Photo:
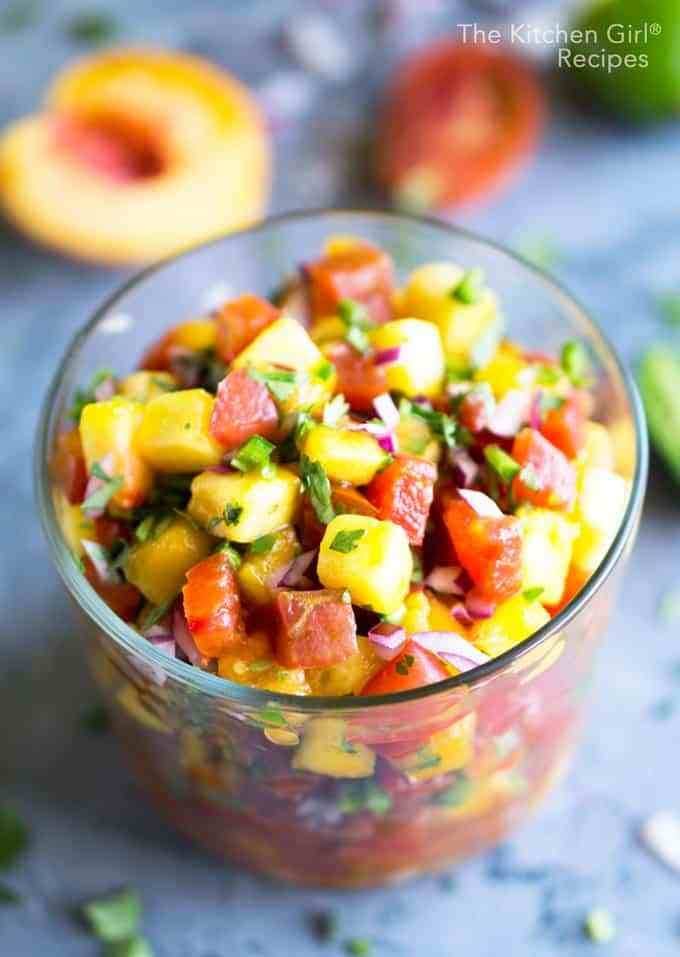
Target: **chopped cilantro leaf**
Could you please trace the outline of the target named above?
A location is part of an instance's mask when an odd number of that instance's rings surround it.
[[[300,459],[300,473],[303,487],[309,497],[317,517],[322,524],[328,525],[335,516],[331,498],[331,486],[327,475],[323,467],[320,463],[313,461],[303,454]]]
[[[404,415],[409,414],[414,415],[424,420],[435,435],[449,447],[454,447],[456,443],[457,424],[454,419],[450,416],[417,403],[411,403],[407,401],[400,403],[400,414]]]
[[[392,800],[389,794],[377,786],[371,781],[350,782],[342,792],[338,802],[340,812],[347,815],[359,813],[366,810],[379,816],[386,814],[392,808]]]
[[[242,562],[242,556],[229,542],[225,541],[219,545],[215,550],[215,553],[222,553],[226,554],[231,565],[234,570],[238,569]]]
[[[259,555],[268,553],[273,546],[276,539],[276,534],[265,534],[251,543],[250,548],[251,554]]]
[[[418,584],[423,581],[423,568],[420,554],[412,548],[411,551],[413,565],[413,569],[411,577],[411,583]]]
[[[21,896],[10,887],[3,882],[0,882],[0,906],[13,905],[21,903]]]
[[[120,941],[135,936],[141,916],[141,904],[138,894],[132,888],[124,888],[119,891],[99,899],[91,901],[82,907],[83,915],[94,935],[104,941]]]
[[[139,626],[141,631],[145,631],[160,621],[167,613],[175,600],[174,596],[167,601],[157,605],[147,605],[143,610],[139,619]]]
[[[339,302],[337,310],[338,315],[343,322],[348,326],[355,326],[364,330],[369,330],[372,326],[366,308],[360,303],[352,299],[346,298]]]
[[[404,654],[396,664],[396,671],[403,676],[408,675],[415,661],[414,655],[409,654]]]
[[[348,343],[358,352],[363,355],[367,354],[370,348],[370,343],[365,331],[358,326],[353,325],[348,328],[345,338]]]
[[[523,596],[525,600],[529,603],[536,601],[543,593],[545,589],[541,586],[535,586],[537,587],[530,588],[523,591]]]
[[[441,762],[441,756],[433,752],[427,745],[418,750],[416,757],[417,759],[416,770],[423,770],[438,766]]]
[[[345,953],[351,957],[371,957],[373,950],[371,942],[365,938],[350,938],[344,942],[344,947]]]
[[[520,472],[521,468],[518,462],[502,449],[500,446],[494,444],[485,447],[484,452],[486,461],[503,482],[508,483]]]
[[[224,507],[222,514],[214,517],[209,521],[208,526],[210,530],[214,528],[218,525],[224,522],[225,525],[230,526],[237,524],[243,511],[243,507],[235,503],[227,503]]]
[[[243,473],[266,468],[270,463],[271,455],[275,448],[273,444],[259,435],[253,435],[238,449],[236,454],[231,460],[230,465]]]
[[[463,774],[459,774],[452,785],[444,791],[437,793],[432,800],[435,805],[446,807],[457,807],[466,801],[473,791],[473,785],[469,778]]]
[[[315,370],[314,370],[316,377],[323,381],[327,381],[333,376],[334,366],[329,360],[323,360]]]
[[[562,377],[562,371],[560,367],[550,364],[545,363],[538,366],[536,370],[535,381],[537,385],[548,386],[556,385]]]
[[[250,377],[265,384],[276,400],[284,401],[290,397],[297,387],[298,375],[294,370],[261,370],[249,368],[248,373]]]
[[[346,529],[338,532],[330,545],[331,550],[341,553],[346,554],[354,550],[357,546],[359,541],[365,534],[365,529]]]
[[[109,731],[110,727],[110,718],[109,713],[105,707],[101,705],[95,705],[84,712],[81,717],[80,722],[83,729],[94,735],[101,735]]]
[[[71,19],[67,26],[67,31],[69,38],[76,42],[91,45],[99,45],[110,41],[118,33],[118,28],[114,19],[105,11],[81,12]]]
[[[26,848],[28,843],[28,830],[15,811],[7,805],[0,805],[0,870],[5,870],[11,867]]]
[[[106,945],[105,957],[154,957],[153,951],[147,939],[138,934],[133,937],[110,942]]]
[[[578,387],[587,384],[591,367],[590,360],[586,348],[583,343],[577,340],[572,340],[565,343],[561,352],[561,364],[562,368],[573,384]]]
[[[466,272],[458,283],[451,292],[451,297],[466,305],[472,305],[479,302],[484,292],[484,275],[483,270],[476,268]]]
[[[156,516],[153,514],[149,514],[139,523],[135,530],[135,537],[139,542],[144,542],[148,540],[152,534],[156,521]]]

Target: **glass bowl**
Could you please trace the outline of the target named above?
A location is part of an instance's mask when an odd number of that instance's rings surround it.
[[[603,635],[619,578],[635,538],[646,480],[647,450],[644,421],[636,390],[608,342],[582,308],[552,280],[500,247],[434,220],[352,210],[290,213],[182,254],[139,275],[107,301],[74,339],[53,380],[41,415],[36,454],[37,497],[53,561],[82,614],[81,640],[134,776],[169,821],[210,851],[265,874],[301,884],[333,886],[373,885],[450,865],[495,843],[524,820],[564,772],[578,735],[596,647]],[[468,268],[480,266],[501,300],[511,337],[535,350],[555,352],[566,339],[578,337],[589,345],[597,372],[597,417],[607,425],[615,443],[619,470],[630,479],[630,495],[620,529],[600,566],[576,598],[529,639],[481,667],[435,685],[386,697],[307,698],[267,692],[225,680],[162,654],[114,614],[83,578],[62,534],[48,467],[50,453],[75,389],[103,366],[122,372],[132,369],[145,348],[172,326],[234,292],[253,291],[265,296],[304,259],[317,253],[327,235],[355,234],[384,248],[393,258],[400,277],[424,262],[450,259]]]

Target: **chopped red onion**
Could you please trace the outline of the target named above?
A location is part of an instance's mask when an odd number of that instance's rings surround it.
[[[461,571],[460,566],[435,566],[424,581],[424,584],[436,591],[443,594],[458,595],[463,595],[463,590],[458,582]]]
[[[440,653],[440,657],[455,667],[461,672],[465,672],[477,666],[477,663],[470,658],[455,654],[444,653]]]
[[[373,399],[373,405],[376,412],[384,423],[386,428],[391,432],[399,425],[400,419],[399,412],[389,393],[384,393]]]
[[[536,390],[533,395],[530,406],[529,415],[529,423],[531,428],[538,431],[540,429],[542,422],[542,412],[541,408],[542,398],[542,394],[541,390]]]
[[[474,621],[464,604],[459,602],[451,608],[451,613],[454,619],[461,625],[465,627],[470,627],[474,622]]]
[[[378,443],[384,451],[390,454],[395,454],[397,450],[395,438],[393,434],[389,433],[377,438]]]
[[[155,624],[147,628],[143,633],[144,637],[155,643],[156,641],[164,639],[167,640],[174,640],[172,632],[170,629],[160,624]]]
[[[310,566],[316,555],[316,548],[302,553],[280,571],[277,584],[293,587],[299,586],[306,582],[305,574]]]
[[[202,661],[202,656],[196,645],[189,629],[181,603],[178,603],[175,608],[172,619],[172,631],[174,640],[191,664],[197,665]]]
[[[480,651],[470,642],[455,632],[439,631],[427,631],[414,634],[410,637],[426,650],[439,655],[456,655],[469,661],[474,665],[483,664],[490,660],[488,656]]]
[[[502,437],[513,437],[528,420],[532,398],[531,393],[525,390],[512,389],[508,391],[500,402],[496,406],[489,417],[488,428],[495,435]]]
[[[111,565],[107,551],[101,544],[93,541],[83,539],[81,543],[84,550],[90,559],[100,580],[104,583],[109,584],[118,584],[121,580],[118,571]]]
[[[414,403],[424,408],[431,410],[433,408],[431,403],[425,395],[417,395],[410,400]]]
[[[459,487],[468,488],[473,484],[476,479],[479,472],[479,466],[472,458],[466,450],[462,449],[453,449],[450,453],[449,459],[453,469],[453,475],[454,481]]]
[[[364,422],[352,422],[345,427],[351,431],[364,431],[375,436],[377,438],[383,437],[386,433],[386,427],[382,422],[372,421],[368,421]]]
[[[381,622],[369,630],[368,637],[372,644],[374,650],[379,657],[387,661],[391,660],[397,656],[401,647],[406,639],[406,633],[404,628],[400,626],[390,624],[386,622]]]
[[[116,385],[113,377],[109,376],[100,383],[99,384],[94,391],[94,396],[96,401],[104,401],[113,397],[116,393]]]
[[[378,351],[373,355],[373,362],[376,366],[391,364],[399,360],[401,352],[401,347],[398,346],[393,347]]]
[[[466,597],[466,608],[470,616],[475,620],[486,619],[490,618],[493,614],[496,606],[494,602],[484,599],[472,592]]]
[[[176,657],[176,644],[171,634],[163,637],[153,638],[149,639],[156,649],[172,658]]]
[[[481,517],[496,518],[503,517],[503,513],[494,500],[489,496],[479,491],[462,488],[457,489],[459,494],[474,511]]]

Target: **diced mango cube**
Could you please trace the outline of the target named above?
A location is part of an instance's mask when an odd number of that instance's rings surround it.
[[[327,527],[321,543],[317,568],[318,577],[325,587],[348,590],[354,604],[368,607],[380,614],[391,614],[399,608],[408,594],[413,566],[413,562],[407,536],[402,528],[389,521],[382,521],[357,514],[344,514],[335,517]],[[353,547],[348,551],[338,550],[336,538],[339,533],[362,532],[353,542]]]
[[[119,395],[108,400],[92,403],[85,406],[81,415],[79,430],[87,468],[90,473],[94,465],[106,460],[104,471],[112,477],[122,477],[124,483],[111,499],[110,504],[125,509],[136,507],[143,502],[151,488],[153,480],[151,469],[136,449],[136,435],[143,418],[143,405]]]
[[[233,367],[238,368],[252,366],[256,368],[275,366],[293,370],[309,372],[323,362],[324,357],[303,326],[296,319],[284,314],[265,328],[234,360]]]
[[[217,333],[217,324],[212,318],[196,318],[184,322],[174,327],[172,331],[172,338],[173,344],[193,351],[203,351],[215,348]]]
[[[412,781],[422,781],[461,769],[469,763],[473,755],[476,718],[474,712],[466,715],[447,728],[433,735],[428,743],[413,753],[394,760],[394,764]]]
[[[384,661],[376,654],[370,641],[364,637],[358,637],[357,642],[359,650],[343,662],[324,669],[308,669],[307,677],[312,693],[319,696],[340,696],[358,694],[364,686],[384,665]]]
[[[214,544],[213,538],[182,515],[178,515],[156,535],[152,533],[147,540],[135,544],[130,548],[125,563],[126,578],[139,589],[148,601],[154,604],[162,604],[172,599],[184,585],[186,572],[210,553]]]
[[[210,431],[210,423],[215,399],[204,389],[190,389],[165,394],[152,399],[144,408],[143,419],[137,435],[137,447],[140,453],[149,464],[159,471],[170,473],[188,473],[218,465],[223,458],[224,450],[214,439]]]
[[[430,603],[426,594],[423,590],[411,592],[407,597],[404,603],[405,607],[405,614],[401,623],[405,630],[410,633],[424,632],[429,630]]]
[[[436,326],[421,319],[407,318],[388,322],[376,328],[370,336],[373,347],[378,351],[399,347],[400,351],[398,358],[385,367],[389,390],[399,392],[408,397],[424,395],[430,397],[437,395],[441,391],[445,369],[445,359],[440,335]]]
[[[95,540],[95,534],[94,523],[83,512],[80,505],[70,503],[64,493],[59,489],[54,489],[54,504],[57,521],[65,541],[74,555],[79,556],[83,555],[82,539]]]
[[[284,668],[272,657],[262,656],[258,658],[244,655],[242,649],[238,649],[218,658],[218,675],[233,681],[276,693],[300,695],[309,695],[311,691],[303,668]],[[279,733],[288,735],[292,733],[282,729],[276,729]],[[249,635],[249,645],[254,636]]]
[[[329,477],[334,480],[348,482],[354,485],[367,485],[388,460],[387,455],[373,436],[363,431],[344,429],[337,429],[323,425],[318,425],[310,430],[305,437],[302,451],[310,459],[321,464]]]
[[[526,591],[540,588],[544,589],[538,599],[543,605],[556,605],[562,598],[572,555],[573,543],[579,531],[578,525],[571,521],[562,514],[553,510],[523,506],[516,513],[520,519],[523,542],[522,554],[523,570],[522,590]]]
[[[579,527],[579,533],[574,543],[573,552],[573,564],[586,573],[593,573],[606,554],[615,537],[623,517],[628,497],[629,483],[619,475],[607,469],[598,467],[586,467],[581,473],[579,480],[576,503],[573,516]]]
[[[528,368],[528,364],[523,357],[519,348],[507,342],[502,342],[489,361],[475,373],[475,381],[488,383],[497,399],[502,398],[510,389],[522,388],[522,373]]]
[[[465,271],[454,263],[441,262],[428,264],[419,268],[412,273],[402,295],[399,305],[401,315],[411,315],[436,324],[439,330],[444,351],[447,359],[466,363],[471,361],[474,349],[499,323],[498,307],[495,296],[488,290],[484,291],[478,302],[471,304],[464,304],[453,297],[452,292],[462,279]]]
[[[273,599],[274,589],[268,583],[276,571],[283,568],[291,562],[301,550],[293,527],[286,527],[275,533],[273,542],[268,550],[251,552],[244,559],[237,571],[237,577],[240,588],[245,597],[253,604],[266,604]]]
[[[346,738],[347,723],[341,718],[325,717],[317,717],[309,720],[303,727],[302,740],[293,757],[292,764],[293,769],[339,778],[360,778],[369,777],[373,774],[375,763],[375,754],[360,742],[348,742]]]
[[[313,322],[309,330],[309,335],[316,344],[320,346],[329,342],[333,342],[345,339],[347,331],[347,327],[344,321],[338,316],[328,316],[319,318]]]
[[[578,465],[591,466],[614,470],[614,450],[611,436],[608,429],[598,422],[588,421],[585,425],[585,444],[579,456]]]
[[[257,472],[233,473],[203,472],[193,480],[191,488],[192,494],[188,509],[190,516],[215,536],[237,542],[248,543],[291,524],[295,518],[300,498],[300,481],[297,475],[283,467],[276,467],[271,476],[266,478]]]
[[[118,388],[119,394],[138,402],[145,403],[158,396],[173,391],[179,387],[178,381],[172,374],[162,371],[153,371],[141,370],[124,377],[120,382]]]
[[[496,657],[513,647],[531,635],[550,620],[550,616],[538,600],[529,601],[520,593],[498,605],[491,617],[477,622],[470,630],[469,636],[478,649],[491,657]]]

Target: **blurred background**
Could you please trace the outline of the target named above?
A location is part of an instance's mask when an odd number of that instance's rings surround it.
[[[14,852],[0,813],[0,954],[83,957],[100,951],[71,915],[78,902],[128,882],[138,888],[144,901],[144,929],[157,957],[196,957],[338,953],[486,957],[581,955],[596,949],[621,957],[676,955],[680,947],[679,879],[667,862],[679,864],[680,780],[676,758],[680,720],[680,515],[673,473],[680,476],[680,200],[680,19],[677,0],[615,0],[598,4],[433,0],[251,0],[247,3],[170,0],[0,0],[0,120],[3,126],[44,109],[41,116],[6,132],[0,141],[0,200],[6,215],[0,234],[0,393],[5,411],[0,476],[3,494],[0,576],[4,650],[0,682],[0,805],[16,811],[30,838],[24,853]],[[39,404],[69,338],[136,265],[269,212],[330,205],[404,208],[431,213],[504,243],[558,277],[591,311],[632,366],[654,345],[654,361],[645,365],[646,397],[664,459],[655,459],[642,529],[593,690],[589,727],[573,773],[537,819],[518,839],[451,874],[391,889],[358,893],[306,892],[273,886],[215,864],[168,831],[124,776],[114,742],[89,719],[96,697],[71,631],[71,610],[48,560],[32,503],[31,452]],[[113,115],[96,73],[54,86],[54,75],[81,55],[99,55],[113,44],[147,44],[204,58],[246,83],[265,120],[251,114],[218,140],[211,136],[212,107],[174,77],[156,102],[133,77],[147,68],[132,60],[132,79]],[[235,196],[216,220],[205,187],[207,146],[226,157]],[[584,934],[584,919],[598,907],[617,925],[613,940],[598,944]],[[662,812],[671,824],[665,849],[652,853],[640,835]],[[263,177],[247,178],[248,149],[272,154],[271,198]],[[102,189],[92,191],[73,174],[73,159],[103,173]],[[175,117],[186,134],[179,144],[150,116]],[[170,178],[163,158],[182,150],[187,177]],[[121,201],[128,180],[145,185],[141,204]],[[458,42],[456,48],[429,47],[445,37]],[[576,39],[574,29],[593,30],[597,38]]]

